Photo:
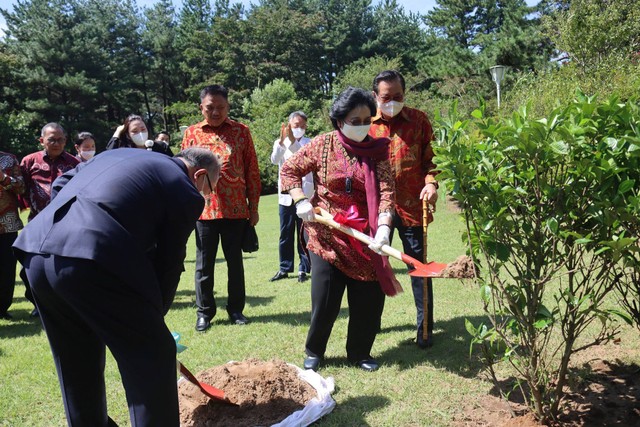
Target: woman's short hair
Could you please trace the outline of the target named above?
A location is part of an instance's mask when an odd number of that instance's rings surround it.
[[[89,132],[80,132],[77,136],[75,143],[76,147],[77,146],[81,145],[84,141],[88,139],[93,139],[95,142],[95,138],[93,134]]]
[[[334,128],[334,129],[339,130],[338,120],[343,121],[352,110],[360,106],[368,107],[371,113],[371,116],[375,116],[377,109],[375,101],[370,91],[349,86],[337,96],[331,108],[329,115]]]

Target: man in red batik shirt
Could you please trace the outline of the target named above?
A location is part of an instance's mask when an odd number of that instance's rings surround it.
[[[226,310],[232,323],[242,325],[249,322],[242,313],[245,305],[245,283],[242,253],[242,237],[248,224],[256,225],[259,219],[258,208],[261,185],[257,157],[249,128],[245,125],[228,118],[229,108],[227,88],[219,85],[212,85],[204,88],[200,95],[201,102],[200,108],[205,120],[190,127],[185,131],[182,143],[182,150],[192,146],[207,148],[219,157],[221,164],[220,178],[216,187],[206,202],[203,212],[196,224],[196,241],[197,251],[195,281],[197,312],[196,331],[203,331],[208,329],[217,309],[213,291],[215,261],[219,243],[221,243],[228,269],[228,297]]]
[[[30,209],[28,220],[30,221],[50,203],[51,197],[51,186],[56,178],[76,166],[80,161],[65,151],[67,136],[63,127],[57,123],[52,122],[45,125],[41,131],[40,143],[44,149],[26,156],[22,160],[20,166],[25,185],[24,197]],[[20,276],[26,286],[25,297],[30,301],[35,304],[28,281],[23,269],[21,269]],[[36,307],[31,313],[31,317],[38,317],[39,313]]]
[[[374,137],[387,137],[391,139],[389,147],[389,160],[395,177],[396,199],[396,214],[394,218],[394,226],[402,240],[404,252],[410,256],[422,261],[424,250],[422,223],[423,214],[422,201],[424,199],[435,208],[438,184],[435,176],[433,159],[434,155],[431,145],[433,133],[431,124],[426,114],[416,109],[404,106],[405,84],[403,76],[395,70],[386,70],[377,75],[373,82],[373,91],[378,107],[377,115],[373,119],[369,134]],[[411,277],[411,281],[417,313],[417,343],[420,348],[432,346],[433,316],[433,300],[432,279],[427,280],[426,308],[424,302],[424,278]],[[425,308],[427,312],[427,331],[424,331]]]

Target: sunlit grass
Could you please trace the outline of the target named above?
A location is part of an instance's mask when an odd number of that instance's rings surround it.
[[[489,392],[492,386],[478,375],[482,368],[475,359],[469,357],[469,338],[464,326],[464,319],[468,318],[477,324],[484,318],[477,290],[470,284],[455,280],[435,279],[435,346],[422,351],[414,344],[415,309],[405,265],[394,260],[393,264],[406,291],[395,298],[387,298],[380,332],[373,349],[373,354],[383,366],[378,372],[368,373],[347,365],[345,349],[348,310],[345,302],[330,339],[325,363],[318,373],[335,378],[337,408],[318,424],[326,426],[447,426],[468,402]],[[279,221],[276,195],[262,197],[260,205],[260,222],[257,227],[260,243],[260,252],[244,255],[247,286],[247,306],[244,312],[251,323],[243,327],[229,324],[224,307],[226,303],[226,267],[220,250],[216,268],[216,296],[219,309],[211,328],[205,333],[195,332],[195,296],[193,288],[195,245],[190,240],[184,273],[173,305],[166,319],[170,329],[182,335],[181,342],[190,348],[179,356],[182,362],[194,372],[230,361],[254,357],[266,360],[277,358],[301,366],[310,310],[309,281],[300,284],[293,278],[271,283],[267,280],[278,270],[278,243]],[[23,298],[24,288],[19,282],[14,303],[10,310],[16,319],[12,322],[0,321],[0,426],[66,426],[57,378],[46,338],[39,324],[30,318],[31,305]],[[435,221],[429,228],[429,259],[441,262],[451,262],[465,252],[460,236],[464,225],[458,215],[446,207],[441,196]],[[125,396],[114,360],[109,354],[106,372],[109,412],[119,425],[129,425]],[[638,348],[636,334],[629,330],[624,345]],[[400,241],[396,238],[393,245],[400,249]]]

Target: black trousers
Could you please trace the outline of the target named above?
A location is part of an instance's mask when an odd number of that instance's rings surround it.
[[[106,345],[117,361],[128,403],[132,426],[179,426],[176,362],[176,345],[166,325],[160,308],[156,308],[127,285],[92,261],[48,255],[26,254],[24,265],[50,345],[59,378],[66,415],[70,426],[94,427],[113,425],[108,417],[104,376]]]
[[[242,238],[246,223],[246,219],[215,219],[217,220],[196,221],[196,244],[197,250],[195,280],[196,302],[198,315],[210,320],[216,315],[217,308],[214,296],[214,277],[215,263],[219,244],[221,243],[228,270],[228,279],[227,283],[228,297],[226,309],[228,313],[240,313],[244,310],[246,297],[245,290],[245,282],[242,251]]]
[[[424,240],[422,226],[414,227],[403,226],[398,216],[395,216],[393,224],[402,242],[404,253],[422,262],[424,254],[424,248],[423,244]],[[411,276],[411,282],[416,310],[416,322],[418,335],[423,335],[424,315],[425,310],[424,301],[425,291],[424,278]],[[427,319],[428,323],[427,328],[427,333],[429,337],[432,335],[434,321],[433,308],[433,288],[432,279],[428,277],[426,286],[427,298],[427,310],[428,314]],[[391,241],[393,237],[393,231],[392,229]]]
[[[5,314],[13,302],[13,298],[15,286],[16,259],[12,250],[12,245],[17,237],[17,232],[0,234],[0,315]]]
[[[306,342],[306,354],[310,356],[324,357],[328,341],[335,321],[340,311],[342,298],[346,288],[349,311],[349,317],[346,350],[349,361],[354,363],[364,359],[371,358],[371,350],[377,334],[380,330],[385,297],[377,281],[361,281],[350,278],[341,271],[314,253],[310,252],[312,269],[311,278],[311,299],[312,303],[311,322]]]
[[[294,272],[294,245],[296,246],[299,259],[298,273],[310,273],[310,269],[309,258],[305,249],[306,243],[305,234],[302,230],[303,221],[297,216],[295,205],[293,204],[289,206],[279,205],[280,226],[279,249],[280,271],[288,273]]]

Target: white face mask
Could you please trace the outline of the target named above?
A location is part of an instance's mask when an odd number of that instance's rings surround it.
[[[90,160],[95,154],[95,150],[91,150],[93,151],[84,151],[80,152],[80,156],[84,159],[86,160]]]
[[[378,102],[378,106],[383,115],[387,117],[395,117],[402,109],[405,103],[395,101],[391,101],[386,103],[382,103]]]
[[[148,138],[148,132],[144,131],[139,133],[133,134],[130,135],[132,141],[139,147],[144,147],[145,143]]]
[[[368,134],[371,124],[355,126],[344,123],[341,129],[342,133],[348,138],[356,142],[360,142],[364,140]]]
[[[305,129],[303,128],[292,128],[292,132],[295,139],[300,139],[305,133]]]

